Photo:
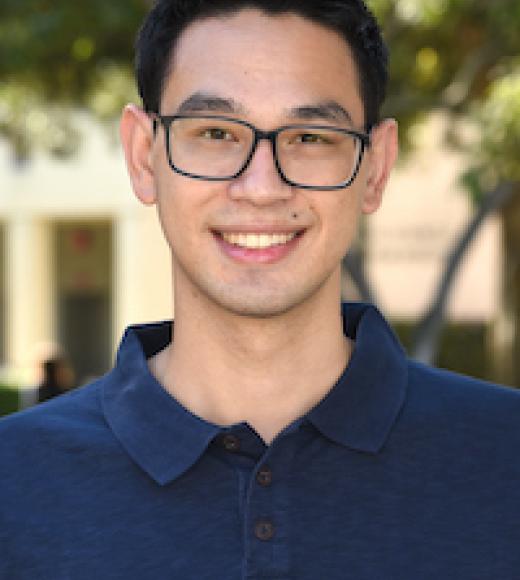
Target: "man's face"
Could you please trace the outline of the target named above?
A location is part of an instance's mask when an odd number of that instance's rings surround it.
[[[365,156],[360,172],[352,186],[336,191],[317,191],[295,188],[283,182],[276,170],[269,141],[261,141],[249,167],[241,176],[231,181],[215,182],[196,180],[176,174],[169,166],[165,149],[165,131],[161,128],[150,146],[150,178],[153,182],[153,199],[140,193],[134,176],[134,187],[143,201],[157,203],[161,222],[174,259],[175,290],[180,301],[187,294],[235,314],[262,317],[278,315],[304,303],[325,297],[339,299],[340,264],[355,235],[361,213],[374,211],[378,207],[386,170],[372,148]],[[271,130],[284,125],[301,123],[339,126],[364,131],[364,112],[355,65],[347,45],[338,34],[295,15],[268,16],[259,11],[247,9],[228,17],[200,20],[186,29],[179,40],[163,96],[161,114],[168,115],[183,113],[223,115],[244,120],[263,130]],[[264,244],[277,243],[267,248],[253,249],[240,246],[255,244],[251,234],[270,236],[261,238]],[[351,119],[339,113],[342,108]]]

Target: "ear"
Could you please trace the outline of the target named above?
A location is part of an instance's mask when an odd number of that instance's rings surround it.
[[[391,172],[397,160],[398,154],[398,129],[397,122],[392,119],[386,119],[374,128],[371,133],[371,143],[369,151],[370,165],[366,189],[363,195],[362,206],[363,213],[370,214],[374,212],[380,207],[384,190]]]
[[[154,141],[153,124],[149,116],[140,108],[135,105],[127,105],[123,112],[120,124],[120,136],[124,151],[128,170],[135,195],[144,205],[152,205],[156,203],[155,182],[152,161],[152,150]]]

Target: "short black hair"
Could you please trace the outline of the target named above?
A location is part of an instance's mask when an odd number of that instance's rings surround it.
[[[202,19],[233,14],[247,8],[256,8],[270,15],[295,14],[322,25],[339,33],[349,45],[358,70],[361,96],[364,104],[366,129],[370,129],[379,122],[380,110],[385,98],[388,79],[388,50],[383,40],[380,28],[373,14],[362,0],[158,0],[146,18],[138,34],[136,45],[136,72],[139,91],[145,111],[159,113],[165,81],[170,71],[170,65],[177,41],[182,32],[191,24]]]

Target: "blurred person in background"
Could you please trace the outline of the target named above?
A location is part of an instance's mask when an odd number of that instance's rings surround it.
[[[31,358],[33,362],[32,380],[27,388],[19,390],[19,403],[21,409],[27,409],[39,403],[46,401],[70,391],[77,386],[75,371],[68,357],[61,346],[53,342],[42,342],[35,346]]]
[[[173,259],[175,320],[130,327],[124,335],[114,369],[96,382],[0,423],[0,460],[7,473],[0,480],[0,579],[53,580],[100,578],[210,580],[387,580],[492,580],[520,578],[520,461],[520,393],[410,362],[382,315],[370,304],[341,303],[341,261],[355,237],[361,216],[377,212],[398,151],[396,121],[379,118],[387,81],[387,53],[378,25],[362,0],[159,0],[145,21],[137,42],[137,76],[144,107],[128,105],[122,117],[121,134],[134,192],[142,203],[156,206]]]
[[[66,358],[63,354],[57,354],[42,360],[39,365],[40,380],[37,387],[37,392],[38,402],[43,402],[70,391],[74,385],[74,374],[70,365]]]

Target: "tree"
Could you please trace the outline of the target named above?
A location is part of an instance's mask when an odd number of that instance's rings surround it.
[[[0,133],[10,141],[17,156],[26,157],[35,149],[42,148],[62,157],[75,152],[80,137],[72,113],[79,108],[87,110],[103,123],[110,123],[119,116],[122,104],[130,98],[136,98],[132,71],[133,43],[135,32],[149,4],[144,0],[127,0],[75,2],[64,0],[2,0],[0,7],[0,37],[3,41],[0,56]]]
[[[20,154],[28,154],[33,146],[47,148],[57,153],[74,150],[74,133],[65,131],[73,125],[69,114],[72,109],[85,108],[104,123],[119,116],[121,104],[136,96],[133,78],[133,42],[136,30],[152,0],[114,0],[108,3],[101,0],[73,3],[62,0],[3,0],[0,9],[0,36],[3,42],[0,57],[0,133],[8,138]],[[398,118],[402,129],[403,145],[410,146],[410,128],[433,109],[443,108],[456,120],[473,115],[476,121],[483,121],[478,113],[501,96],[492,88],[506,80],[520,77],[520,38],[517,31],[520,23],[520,4],[514,0],[380,0],[368,0],[382,22],[392,52],[391,83],[386,111]],[[481,122],[479,126],[486,143],[501,143]],[[63,131],[46,131],[44,115],[56,122]],[[457,124],[454,122],[452,134],[447,137],[457,145]]]
[[[446,145],[467,151],[471,160],[462,179],[475,204],[475,215],[446,259],[444,272],[429,307],[416,327],[413,351],[416,357],[434,363],[448,295],[462,257],[486,217],[494,211],[502,211],[505,229],[507,274],[509,280],[520,282],[518,267],[520,260],[520,164],[517,159],[520,145],[520,37],[517,32],[520,25],[520,4],[515,0],[496,0],[491,3],[483,0],[373,0],[372,5],[384,24],[393,53],[390,95],[386,111],[400,120],[405,149],[411,147],[411,129],[432,110],[443,110],[452,121],[446,136]],[[516,328],[520,328],[520,310],[518,287],[512,284],[503,299],[508,315],[516,318]],[[517,360],[520,353],[519,337],[509,345],[512,359]],[[348,261],[347,265],[358,277],[363,274],[358,262]],[[517,382],[520,378],[520,364],[515,379],[512,373],[502,379]],[[468,141],[466,129],[469,123],[473,126],[473,136]]]
[[[475,228],[496,205],[490,202],[491,192],[503,191],[505,182],[511,184],[511,200],[503,200],[509,264],[520,263],[517,220],[510,217],[520,213],[520,165],[517,161],[520,142],[520,4],[515,0],[368,0],[382,22],[392,53],[391,82],[386,112],[400,121],[402,145],[405,151],[413,147],[413,128],[433,110],[443,110],[452,121],[446,136],[446,145],[465,150],[471,155],[463,181],[475,204],[476,220],[469,228]],[[61,157],[72,154],[81,139],[72,112],[80,108],[88,111],[101,122],[111,128],[125,102],[137,98],[132,73],[133,39],[138,26],[150,4],[150,0],[90,0],[86,2],[71,2],[64,0],[3,0],[0,6],[0,36],[3,42],[0,57],[0,133],[10,141],[17,156],[26,157],[39,147]],[[419,328],[428,329],[427,320],[442,319],[445,300],[450,284],[443,284]],[[365,293],[369,292],[358,255],[350,258],[348,263]],[[447,261],[445,282],[449,282],[461,252],[454,251]],[[417,339],[433,341],[428,348],[434,353],[437,330]],[[520,306],[512,296],[508,308],[520,318]],[[474,136],[469,141],[465,137],[467,125],[472,124]],[[467,237],[469,230],[461,234],[462,248]],[[438,328],[438,320],[430,328]]]

